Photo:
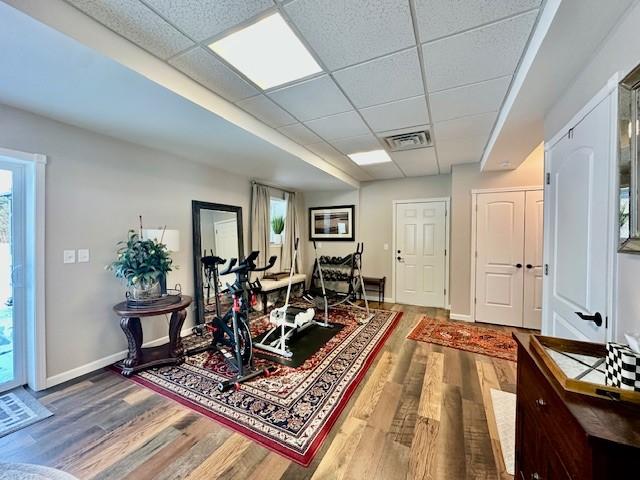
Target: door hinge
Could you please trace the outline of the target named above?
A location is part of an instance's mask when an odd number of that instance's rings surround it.
[[[544,269],[544,274],[547,275],[549,274],[549,265],[547,264],[545,264]]]
[[[445,249],[444,252],[444,256],[448,255],[447,254],[447,249]]]
[[[444,291],[444,295],[446,295],[447,291],[445,287]]]
[[[478,256],[478,252],[476,250],[475,252],[475,258],[479,257]]]
[[[574,128],[570,128],[568,132],[568,138],[571,139],[574,137]]]
[[[474,298],[474,304],[477,304],[477,298]]]
[[[605,328],[608,328],[608,316],[605,316]]]
[[[549,185],[550,185],[550,174],[548,171],[546,174],[546,184]]]

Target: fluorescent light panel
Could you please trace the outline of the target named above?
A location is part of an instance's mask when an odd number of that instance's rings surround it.
[[[373,150],[375,151],[361,152],[347,155],[357,164],[360,165],[368,165],[391,162],[391,159],[385,150]]]
[[[209,45],[211,49],[264,90],[315,74],[323,71],[302,43],[284,20],[279,13],[275,13],[243,29],[233,33]]]

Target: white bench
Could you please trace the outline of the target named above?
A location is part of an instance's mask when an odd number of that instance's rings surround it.
[[[266,314],[267,312],[268,294],[285,290],[289,283],[289,275],[286,276],[277,280],[271,279],[261,279],[260,282],[262,286],[261,294],[263,313]],[[304,287],[306,280],[306,275],[302,273],[292,275],[292,290],[301,284]]]

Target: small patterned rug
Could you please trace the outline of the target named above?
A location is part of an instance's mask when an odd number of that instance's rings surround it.
[[[510,335],[493,328],[481,326],[471,323],[436,319],[424,315],[406,338],[445,346],[513,361],[517,361],[517,345]]]
[[[21,387],[0,394],[0,438],[53,415],[49,410],[44,407],[26,391]]]
[[[260,377],[241,385],[240,391],[218,392],[217,385],[220,380],[231,377],[232,373],[219,353],[205,352],[189,357],[183,365],[154,368],[135,374],[131,379],[200,413],[213,419],[293,461],[306,466],[310,463],[387,338],[391,334],[402,314],[398,312],[371,309],[375,316],[365,325],[358,324],[357,319],[362,316],[361,311],[352,307],[337,307],[330,310],[330,323],[340,324],[344,327],[317,352],[297,368],[286,367],[261,359],[255,359],[256,366],[276,365],[279,369],[268,377]],[[268,318],[264,316],[252,321],[251,330],[255,336],[268,327]],[[192,337],[183,339],[187,346],[198,340]]]
[[[500,445],[506,472],[511,475],[515,475],[515,452],[516,418],[516,395],[511,393],[494,389],[490,389],[491,394],[493,411],[499,438]]]

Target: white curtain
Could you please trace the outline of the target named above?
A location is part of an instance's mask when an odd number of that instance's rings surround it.
[[[264,266],[269,258],[270,236],[271,227],[270,224],[270,193],[268,187],[254,183],[252,189],[251,222],[251,251],[259,250],[260,254],[256,263],[259,266]]]
[[[297,212],[296,197],[295,193],[285,193],[285,199],[287,207],[285,222],[284,239],[282,248],[281,269],[286,270],[292,268],[292,262],[295,245],[295,240],[301,236],[301,234]],[[299,273],[302,271],[302,245],[298,245],[298,253],[296,258],[295,271]]]

